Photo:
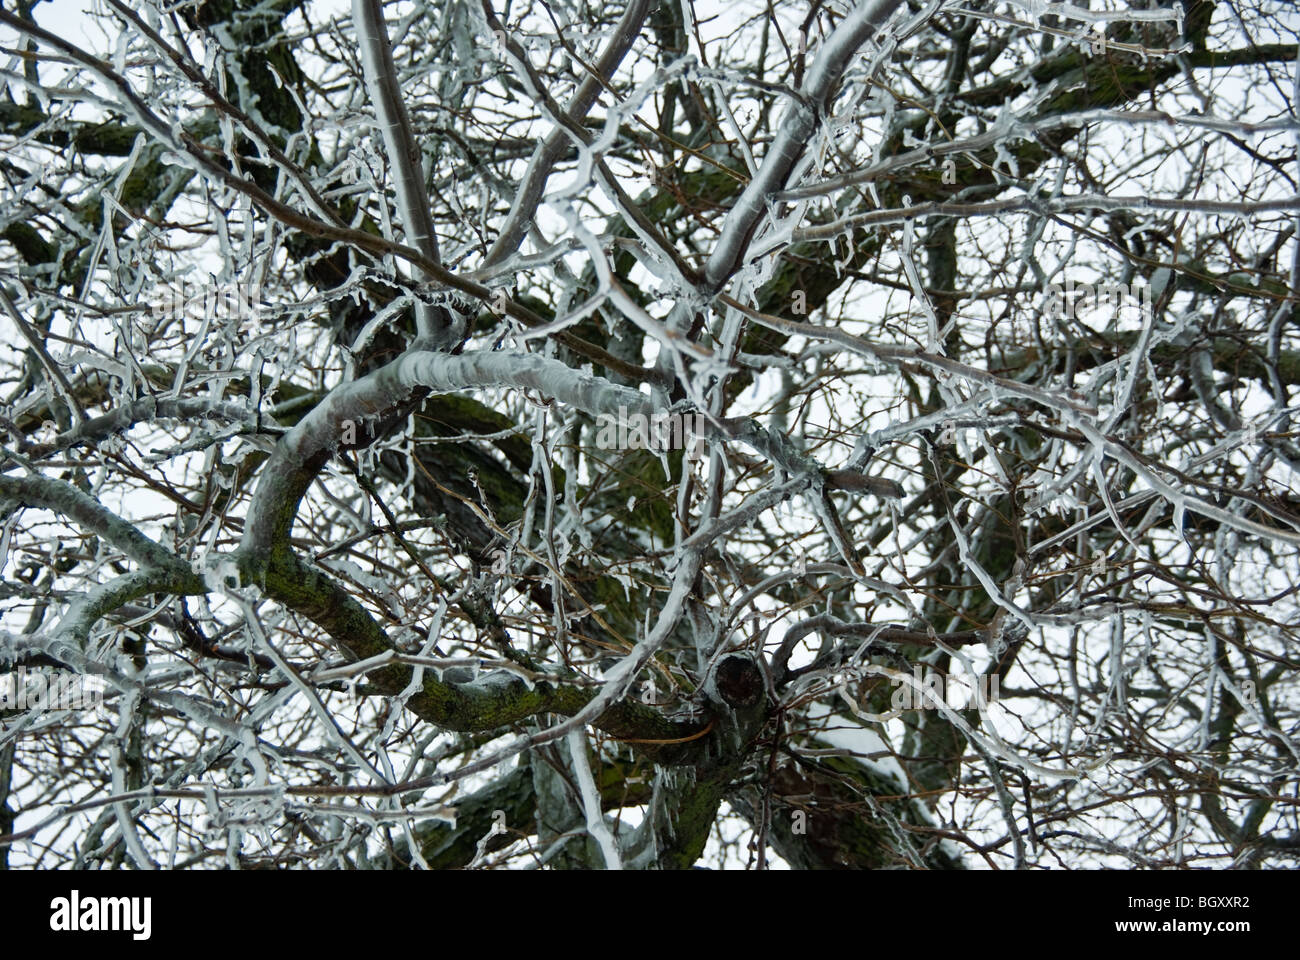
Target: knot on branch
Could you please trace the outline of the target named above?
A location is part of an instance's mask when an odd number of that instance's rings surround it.
[[[734,709],[746,709],[756,706],[763,700],[765,693],[765,684],[763,672],[751,657],[744,655],[730,655],[720,660],[715,670],[714,683],[719,697],[728,705]]]

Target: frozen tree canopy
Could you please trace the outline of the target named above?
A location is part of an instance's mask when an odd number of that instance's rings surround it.
[[[4,0],[0,7],[0,862],[13,867],[471,869],[1242,867],[1294,865],[1300,852],[1300,450],[1290,397],[1300,384],[1300,16],[1291,0],[741,0],[401,0]]]

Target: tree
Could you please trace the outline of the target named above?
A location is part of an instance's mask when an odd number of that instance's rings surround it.
[[[0,853],[11,866],[406,867],[799,867],[1267,866],[1296,861],[1300,501],[1290,391],[1300,379],[1295,11],[1285,2],[1086,4],[939,0],[734,4],[706,19],[689,2],[303,3],[298,0],[96,1],[76,24],[61,24],[34,0],[0,8],[11,63],[4,74],[0,306],[11,329],[0,423],[3,711],[0,738]]]

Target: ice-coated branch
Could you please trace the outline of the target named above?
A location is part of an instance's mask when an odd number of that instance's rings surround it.
[[[251,199],[260,209],[286,225],[314,237],[348,244],[371,253],[396,256],[418,267],[427,277],[484,302],[494,297],[492,289],[463,278],[444,268],[439,261],[417,248],[362,230],[337,225],[305,214],[264,191],[256,183],[214,162],[193,137],[156,115],[126,79],[105,62],[64,39],[0,8],[0,22],[57,48],[92,72],[120,94],[121,106],[138,120],[139,127],[183,157],[184,161],[215,183],[220,183]],[[554,338],[576,353],[636,381],[655,379],[656,374],[630,363],[564,330]],[[504,312],[529,326],[542,326],[546,320],[512,300],[505,301]],[[443,336],[450,337],[454,332],[449,327]],[[436,338],[429,345],[436,346],[440,342]]]
[[[361,379],[340,385],[285,434],[265,467],[250,508],[237,560],[241,567],[257,583],[275,553],[286,546],[299,503],[313,479],[350,430],[373,441],[375,426],[405,407],[421,391],[448,392],[474,388],[507,387],[532,391],[593,416],[634,414],[648,418],[668,412],[646,394],[574,369],[559,361],[532,354],[480,351],[456,355],[414,350]],[[896,484],[846,471],[827,472],[792,445],[787,437],[745,418],[717,422],[711,428],[721,436],[747,444],[782,469],[833,489],[852,489],[894,499],[902,494]]]
[[[591,697],[581,708],[549,711],[567,714],[567,720],[531,734],[521,736],[487,756],[461,768],[453,774],[435,774],[420,781],[422,785],[431,786],[453,782],[493,768],[531,748],[555,741],[572,731],[590,725],[612,732],[609,718],[630,711],[635,712],[640,705],[627,703],[625,697],[632,684],[675,629],[684,612],[693,581],[701,569],[702,554],[698,549],[682,550],[669,592],[658,612],[658,618],[646,636],[605,674],[604,683],[594,695],[589,691],[575,691],[578,697]],[[691,734],[678,740],[659,740],[664,745],[697,741],[712,725],[699,725],[686,721],[671,721],[663,718],[652,708],[642,708],[650,711],[661,725],[692,728]],[[538,708],[533,714],[547,712]]]
[[[1180,5],[1174,5],[1168,8],[1158,7],[1151,9],[1093,10],[1067,2],[1044,2],[1040,0],[1009,0],[1010,4],[1030,13],[1036,18],[1054,16],[1092,23],[1141,22],[1146,23],[1180,21],[1184,15]],[[978,11],[959,9],[953,12],[970,16],[978,15]]]
[[[569,139],[564,129],[556,128],[540,143],[531,157],[523,179],[515,192],[509,213],[483,264],[484,268],[497,264],[515,251],[522,240],[542,198],[546,183],[554,166],[564,154]],[[566,117],[579,123],[594,103],[604,81],[611,78],[638,35],[649,8],[649,0],[630,0],[601,56],[594,65],[597,76],[587,75],[572,96],[565,110]]]
[[[482,0],[481,6],[485,22],[502,39],[505,52],[515,67],[517,76],[533,97],[536,103],[558,128],[555,132],[567,135],[578,147],[585,171],[593,169],[603,188],[616,204],[620,213],[647,246],[660,252],[676,273],[679,287],[688,289],[694,285],[696,272],[621,186],[600,155],[603,143],[608,139],[609,121],[604,136],[594,141],[583,127],[560,106],[549,93],[523,47],[506,33],[491,7],[490,0]]]
[[[1079,399],[1016,381],[1012,381],[937,354],[928,353],[919,349],[872,343],[836,328],[789,320],[754,310],[725,295],[720,295],[719,299],[761,325],[786,334],[795,334],[838,343],[861,355],[889,362],[911,362],[945,373],[958,375],[1008,394],[1022,397],[1056,410],[1093,416],[1097,411]]]
[[[838,25],[819,51],[818,57],[808,72],[798,98],[790,103],[774,140],[765,155],[757,175],[753,177],[725,219],[718,241],[705,269],[705,282],[710,291],[717,292],[741,264],[751,239],[774,194],[783,189],[792,170],[806,149],[822,115],[827,111],[839,79],[860,48],[902,5],[901,0],[862,0]]]
[[[353,13],[368,89],[376,110],[384,143],[393,173],[399,208],[408,240],[430,261],[441,262],[422,167],[420,149],[415,140],[401,90],[383,17],[382,0],[353,0]],[[457,334],[430,304],[417,301],[416,310],[418,333],[421,339],[444,348],[452,346]],[[435,279],[425,270],[427,279]]]
[[[192,398],[170,399],[152,394],[127,402],[99,416],[85,420],[79,426],[59,434],[49,441],[34,443],[25,452],[35,459],[82,444],[96,443],[115,433],[123,432],[140,423],[171,419],[183,420],[212,418],[234,423],[256,424],[256,418],[246,405],[231,401],[214,401],[209,398]]]
[[[1099,212],[1160,210],[1230,216],[1245,219],[1264,213],[1300,210],[1300,198],[1295,196],[1255,201],[1167,198],[1147,196],[1108,196],[1089,194],[1069,197],[1046,198],[1033,195],[986,202],[926,202],[909,206],[871,211],[842,218],[833,222],[794,230],[793,242],[833,239],[848,230],[935,217],[996,217],[1015,212],[1031,213],[1041,216],[1078,211],[1095,211]]]
[[[1181,528],[1182,512],[1189,509],[1226,526],[1267,540],[1275,540],[1300,545],[1300,532],[1267,526],[1240,516],[1176,486],[1160,476],[1159,472],[1133,456],[1129,450],[1100,433],[1094,426],[1076,417],[1074,424],[1100,452],[1119,461],[1132,470],[1173,506],[1177,525]]]
[[[600,798],[587,756],[587,737],[583,729],[575,728],[568,732],[567,744],[572,760],[575,774],[577,778],[588,831],[597,842],[607,869],[622,870],[617,844],[604,818]]]
[[[70,415],[76,419],[78,427],[84,419],[84,414],[73,390],[62,371],[46,349],[42,340],[21,315],[1,284],[0,286],[0,305],[18,329],[21,335],[38,359],[49,380],[52,390],[58,393],[68,406]]]
[[[40,476],[16,477],[0,475],[0,495],[30,506],[48,509],[73,521],[84,529],[97,535],[140,564],[166,574],[179,586],[185,589],[201,589],[201,581],[188,565],[163,546],[142,533],[135,527],[74,486],[64,481]]]
[[[581,725],[593,725],[615,737],[646,743],[679,743],[692,740],[703,725],[699,720],[669,718],[651,706],[621,699],[634,676],[623,677],[624,683],[597,688],[586,684],[526,679],[506,670],[495,670],[464,682],[438,678],[425,671],[421,686],[405,700],[405,706],[416,716],[442,729],[463,732],[489,731],[542,714],[556,714],[576,718],[560,728],[551,728],[557,737]],[[359,602],[320,569],[305,564],[290,551],[283,550],[261,571],[263,592],[324,629],[349,659],[374,663],[393,649],[393,641]],[[396,661],[366,672],[372,689],[389,696],[404,696],[410,683],[412,668]],[[638,660],[638,671],[658,646],[649,642],[638,647],[645,659]],[[671,632],[671,601],[681,599],[673,595],[665,614]],[[477,767],[464,767],[456,777],[471,775]],[[665,634],[657,629],[652,638],[661,643]],[[536,742],[546,742],[555,737],[545,736]],[[517,749],[501,756],[513,756]]]
[[[928,708],[936,709],[968,739],[979,744],[991,754],[1007,763],[1047,780],[1080,779],[1109,762],[1111,753],[1105,750],[1100,756],[1077,767],[1049,767],[1014,751],[996,732],[994,724],[986,722],[978,732],[967,724],[960,714],[911,675],[886,666],[870,663],[855,664],[855,669],[866,673],[885,677],[909,687]],[[866,719],[881,719],[863,713],[860,707],[841,685],[839,689],[853,713]],[[987,704],[977,701],[982,719],[987,713]]]
[[[302,168],[288,159],[256,120],[227,99],[213,82],[208,79],[186,54],[170,45],[138,15],[119,0],[107,0],[122,18],[128,21],[176,66],[184,76],[198,87],[218,109],[238,122],[278,168],[288,175],[319,216],[341,227],[346,225],[331,205],[325,200]]]
[[[1025,139],[1050,131],[1105,122],[1121,124],[1172,127],[1182,126],[1244,137],[1297,129],[1300,124],[1288,118],[1256,123],[1192,114],[1173,114],[1162,111],[1120,110],[1094,108],[1084,110],[1054,113],[1045,116],[1013,120],[1008,130],[1000,125],[978,135],[935,143],[925,143],[910,150],[894,153],[857,170],[778,192],[772,199],[779,201],[793,201],[833,193],[851,186],[877,181],[896,171],[934,164],[933,159],[977,152],[991,147],[1010,136]]]
[[[657,409],[645,394],[575,370],[558,361],[531,354],[479,351],[456,356],[415,350],[363,378],[339,386],[283,437],[265,468],[250,510],[241,551],[246,561],[265,564],[269,552],[285,544],[300,499],[326,459],[338,448],[350,424],[360,437],[373,436],[374,425],[409,402],[418,390],[453,391],[477,387],[505,386],[539,391],[542,395],[576,407],[592,415],[625,411],[649,415]]]

